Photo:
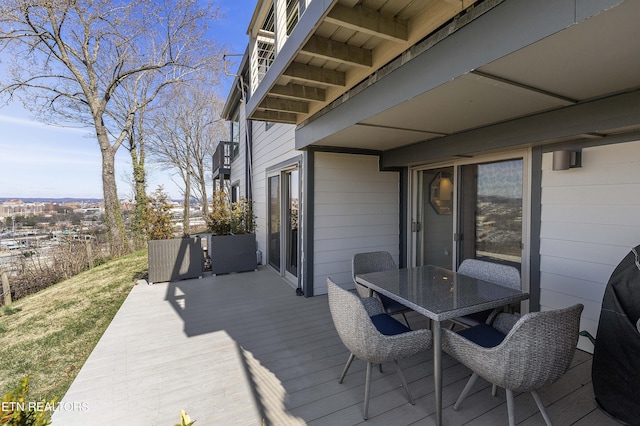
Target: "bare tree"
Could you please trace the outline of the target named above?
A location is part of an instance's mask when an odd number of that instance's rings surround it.
[[[0,50],[11,55],[9,66],[10,80],[0,84],[0,94],[9,97],[17,96],[42,120],[63,125],[73,124],[90,126],[94,129],[102,158],[102,179],[106,218],[112,255],[126,251],[127,247],[115,176],[115,153],[124,142],[130,140],[135,117],[167,86],[186,80],[202,69],[216,63],[216,51],[211,40],[207,39],[206,24],[216,18],[217,10],[197,0],[133,1],[87,0],[3,0],[0,4]]]
[[[156,162],[177,171],[184,185],[184,208],[183,225],[184,233],[188,234],[189,224],[189,206],[192,193],[196,193],[203,206],[203,215],[208,215],[208,194],[207,187],[210,182],[211,161],[215,144],[226,135],[224,125],[220,118],[223,103],[206,79],[202,78],[197,81],[175,86],[163,96],[167,101],[162,108],[158,108],[149,120],[153,135],[150,149]]]

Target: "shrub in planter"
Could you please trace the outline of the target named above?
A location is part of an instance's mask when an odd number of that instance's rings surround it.
[[[206,219],[209,230],[212,234],[210,247],[208,249],[211,260],[211,267],[214,274],[255,270],[257,265],[255,230],[256,222],[251,202],[245,199],[230,203],[225,193],[218,190],[214,195],[211,211]]]
[[[168,198],[160,186],[149,199],[146,216],[148,228],[147,230],[149,238],[148,245],[148,253],[149,283],[201,277],[204,263],[203,251],[200,238],[171,238],[175,235],[171,225],[170,203],[169,205]]]
[[[148,202],[145,212],[145,218],[148,240],[163,240],[172,238],[174,235],[174,230],[171,221],[171,205],[169,202],[168,196],[164,191],[163,187],[159,186],[148,198]]]
[[[253,211],[252,203],[243,198],[233,203],[230,203],[226,194],[222,191],[216,191],[213,196],[212,206],[209,215],[205,218],[209,231],[215,235],[232,235],[254,233],[256,225],[255,215]]]

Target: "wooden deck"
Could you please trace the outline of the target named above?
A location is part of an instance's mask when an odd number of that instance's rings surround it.
[[[260,271],[153,285],[139,284],[134,288],[68,391],[53,419],[53,425],[102,425],[125,424],[164,425],[177,423],[182,408],[200,425],[352,425],[364,423],[361,417],[365,375],[363,362],[355,361],[343,384],[338,384],[337,379],[349,355],[332,325],[326,296],[296,297],[294,289],[269,268],[260,267]],[[432,353],[425,353],[403,361],[401,365],[416,401],[415,407],[408,403],[392,364],[385,365],[382,373],[374,369],[368,425],[435,424],[432,366]],[[557,425],[616,425],[595,406],[590,376],[591,356],[578,350],[571,368],[561,380],[540,393],[551,418]],[[508,423],[504,390],[493,398],[488,384],[481,380],[458,412],[452,411],[452,405],[469,377],[470,371],[445,355],[443,359],[443,425],[494,425]],[[530,394],[516,396],[516,421],[522,425],[544,424]],[[409,317],[412,327],[427,327],[427,320],[413,312]]]

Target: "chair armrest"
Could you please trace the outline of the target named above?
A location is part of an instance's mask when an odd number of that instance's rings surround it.
[[[424,329],[420,329],[400,334],[385,336],[380,334],[381,344],[376,345],[376,349],[370,355],[369,362],[380,363],[405,358],[420,353],[426,354],[432,347],[432,334],[430,330]]]
[[[384,313],[384,309],[381,302],[377,298],[373,297],[367,297],[361,299],[362,304],[370,317],[379,314]]]
[[[504,374],[506,362],[502,348],[503,344],[497,346],[492,348],[485,348],[461,336],[453,331],[442,328],[442,350],[478,374],[486,380],[499,386],[504,387],[502,378]]]

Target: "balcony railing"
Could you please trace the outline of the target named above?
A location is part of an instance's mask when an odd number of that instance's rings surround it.
[[[234,153],[234,146],[238,144],[234,142],[224,141],[220,141],[213,155],[213,173],[214,179],[220,175],[224,175],[226,178],[231,172],[231,163],[233,159]]]

